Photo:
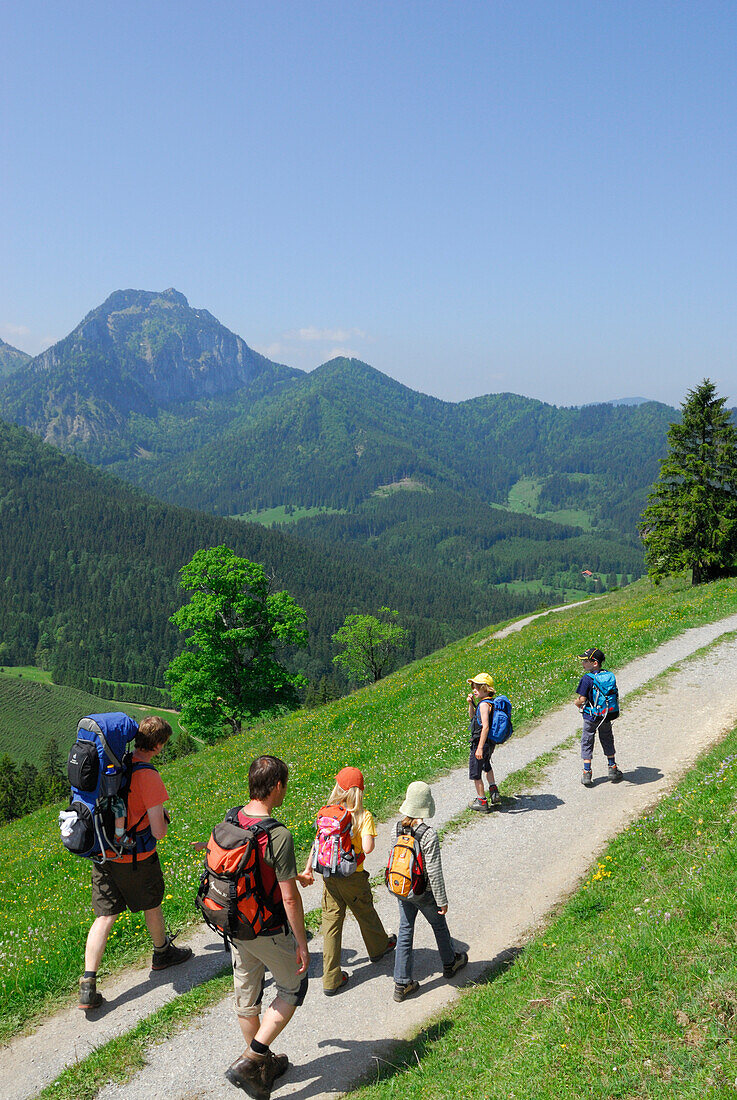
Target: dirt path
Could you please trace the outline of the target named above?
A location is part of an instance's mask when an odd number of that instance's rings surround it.
[[[724,641],[719,648],[720,677],[711,679],[708,705],[701,689],[714,660],[711,653],[672,672],[666,685],[626,706],[616,729],[619,762],[627,779],[617,786],[599,778],[592,790],[581,787],[577,749],[564,751],[537,792],[519,797],[492,816],[481,818],[444,843],[443,857],[451,905],[449,921],[453,936],[467,945],[472,962],[460,977],[467,982],[479,977],[499,954],[524,939],[555,902],[573,889],[600,847],[669,788],[704,749],[737,723],[737,641]],[[369,963],[355,925],[350,921],[345,928],[343,962],[352,975],[351,985],[339,998],[323,998],[320,979],[320,941],[314,941],[310,990],[304,1006],[290,1024],[281,1045],[294,1064],[275,1096],[334,1097],[385,1056],[394,1038],[414,1030],[430,1014],[457,995],[453,985],[439,977],[436,952],[427,927],[418,923],[415,941],[415,976],[423,984],[419,995],[401,1006],[393,1003],[390,959],[375,967]],[[4,1095],[12,1100],[33,1096],[70,1062],[131,1027],[139,1019],[222,966],[223,954],[212,936],[198,935],[189,939],[199,957],[189,966],[151,978],[147,970],[129,972],[104,987],[108,1010],[89,1020],[75,1008],[58,1014],[29,1036],[20,1038],[3,1051]],[[206,1013],[172,1041],[152,1048],[148,1067],[125,1085],[104,1089],[104,1100],[134,1100],[158,1095],[188,1100],[232,1094],[221,1073],[241,1051],[240,1032],[228,1000]],[[723,634],[737,629],[737,616],[691,631],[617,672],[623,697]],[[525,737],[513,739],[495,758],[500,779],[564,741],[577,727],[577,712],[569,705],[550,714]],[[465,768],[432,784],[438,808],[435,825],[451,819],[466,805],[470,792]],[[381,889],[376,902],[388,928],[397,928],[396,902]],[[385,859],[390,823],[383,825],[368,870],[377,871]],[[320,902],[315,889],[305,895],[306,909]],[[473,852],[477,870],[469,875],[468,852]],[[600,753],[593,773],[602,777],[603,761]],[[676,723],[674,714],[688,717]]]

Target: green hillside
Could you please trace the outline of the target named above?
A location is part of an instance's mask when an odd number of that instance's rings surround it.
[[[239,736],[166,766],[164,778],[172,799],[174,828],[161,848],[168,888],[164,911],[174,928],[192,919],[192,898],[199,875],[199,857],[190,851],[189,841],[205,838],[226,809],[244,799],[248,765],[253,756],[264,751],[275,752],[291,765],[290,793],[281,815],[293,831],[303,853],[312,839],[312,819],[337,770],[349,761],[364,770],[372,809],[381,816],[391,813],[412,778],[431,778],[462,763],[467,752],[466,678],[485,666],[493,672],[497,686],[513,700],[517,736],[523,736],[533,720],[570,695],[580,670],[574,654],[593,641],[603,646],[614,669],[690,626],[737,612],[737,580],[723,580],[694,589],[684,582],[671,582],[657,589],[644,581],[588,605],[539,620],[502,640],[491,639],[489,628],[433,654],[382,681],[334,703],[249,729]],[[51,806],[0,829],[0,857],[8,883],[0,900],[0,948],[6,969],[0,979],[0,1000],[5,1033],[72,990],[78,978],[82,949],[89,922],[89,867],[63,854],[53,842],[56,810]],[[115,966],[148,948],[141,915],[123,917],[106,953],[107,966]],[[28,911],[28,883],[41,879],[45,888]]]
[[[134,718],[156,712],[157,708],[115,702],[71,687],[0,673],[0,756],[7,753],[15,763],[26,762],[38,765],[44,748],[51,738],[56,740],[63,758],[73,740],[78,721],[85,715],[124,708]],[[175,715],[169,714],[167,718],[176,730],[178,728]]]

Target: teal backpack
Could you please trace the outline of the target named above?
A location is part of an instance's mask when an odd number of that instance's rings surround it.
[[[618,689],[615,676],[611,671],[599,670],[601,671],[588,673],[593,682],[592,700],[584,706],[584,713],[590,716],[605,719],[614,720],[619,717],[619,702]]]

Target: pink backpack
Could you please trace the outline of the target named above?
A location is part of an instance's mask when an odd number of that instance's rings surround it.
[[[331,805],[321,807],[316,819],[316,837],[313,849],[312,868],[325,877],[332,875],[348,876],[356,870],[356,858],[352,842],[352,815],[348,809],[340,805]]]

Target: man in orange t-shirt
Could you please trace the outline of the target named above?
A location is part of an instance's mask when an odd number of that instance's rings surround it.
[[[164,804],[168,799],[168,794],[160,775],[150,762],[164,747],[172,733],[170,725],[157,715],[143,719],[136,734],[132,776],[127,806],[128,830],[134,830],[135,847],[129,852],[107,851],[104,864],[92,863],[92,904],[95,917],[86,941],[84,975],[80,980],[79,1007],[86,1010],[98,1007],[103,999],[96,987],[96,976],[109,935],[118,916],[127,909],[136,912],[142,911],[154,946],[151,969],[157,970],[182,963],[192,956],[192,948],[178,948],[166,932],[162,904],[164,893],[163,875],[156,848],[157,841],[166,836],[169,820]]]

